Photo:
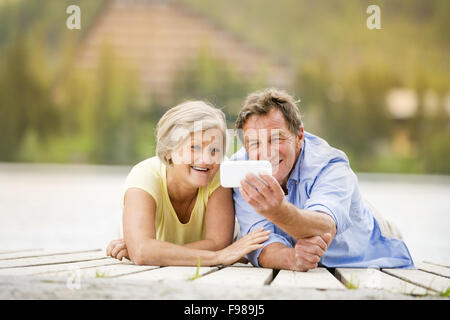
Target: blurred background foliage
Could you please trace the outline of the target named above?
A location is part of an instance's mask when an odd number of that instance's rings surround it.
[[[341,0],[337,1],[311,0],[250,0],[240,1],[178,0],[173,2],[200,13],[242,39],[289,63],[295,75],[290,93],[300,100],[299,107],[304,117],[305,129],[324,138],[332,145],[345,151],[356,171],[450,174],[450,93],[449,60],[450,0],[397,0],[385,1]],[[222,108],[227,115],[230,129],[247,93],[264,87],[264,72],[250,79],[242,77],[234,68],[214,58],[207,48],[198,52],[198,56],[176,73],[173,93],[163,100],[156,96],[140,94],[138,76],[115,58],[114,50],[107,46],[103,48],[100,63],[91,71],[77,69],[73,62],[80,45],[97,19],[106,0],[0,0],[0,161],[118,164],[130,165],[154,154],[155,141],[154,128],[160,116],[170,107],[186,99],[205,99]],[[406,88],[415,94],[417,105],[415,111],[406,117],[396,117],[389,111],[387,96],[395,88]],[[66,29],[66,7],[71,4],[79,5],[82,11],[82,29],[78,31]],[[366,7],[377,3],[381,8],[381,30],[368,30],[366,26]]]

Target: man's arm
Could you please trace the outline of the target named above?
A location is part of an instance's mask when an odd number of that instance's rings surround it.
[[[325,252],[331,240],[331,235],[327,233],[322,236],[317,236],[298,240],[294,248],[285,246],[284,244],[277,242],[272,243],[266,246],[261,252],[258,259],[259,265],[267,268],[284,269],[300,271],[307,271],[316,268],[321,258]]]
[[[294,259],[295,253],[294,248],[287,246],[279,242],[273,242],[265,247],[261,252],[258,259],[258,263],[261,267],[268,268],[290,270],[295,270],[294,265]]]
[[[260,176],[264,181],[259,180],[254,174],[249,174],[246,180],[243,181],[240,190],[243,197],[256,211],[295,239],[301,239],[330,233],[334,239],[336,232],[336,225],[334,219],[327,214],[320,212],[310,210],[300,209],[285,200],[283,190],[274,177],[262,174]]]
[[[255,210],[242,196],[241,192],[236,188],[233,193],[237,218],[243,235],[257,228],[262,227],[272,231],[269,238],[265,243],[263,248],[254,251],[248,254],[248,258],[253,265],[262,267],[305,271],[315,268],[332,239],[330,234],[298,240],[296,244],[291,241],[286,233],[279,229],[270,221],[255,211]]]
[[[323,235],[324,233],[330,233],[333,239],[336,234],[336,225],[332,217],[322,212],[300,209],[295,206],[284,199],[279,208],[272,211],[263,212],[267,219],[271,221],[281,229],[290,235],[295,239],[299,240],[300,239]]]

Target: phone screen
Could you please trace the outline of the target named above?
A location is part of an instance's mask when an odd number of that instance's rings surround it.
[[[244,179],[247,174],[250,173],[257,175],[261,172],[264,172],[268,174],[272,174],[272,167],[269,161],[263,160],[249,160],[245,161],[226,161],[221,164],[220,173],[221,186],[229,188],[235,188],[239,187],[242,179]]]

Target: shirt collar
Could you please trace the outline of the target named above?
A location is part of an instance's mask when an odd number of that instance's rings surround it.
[[[305,145],[306,147],[306,140],[304,136],[303,141],[303,145],[301,149],[301,151],[294,168],[291,173],[288,179],[288,184],[290,180],[294,181],[297,183],[299,182],[301,170],[302,162],[303,164]]]

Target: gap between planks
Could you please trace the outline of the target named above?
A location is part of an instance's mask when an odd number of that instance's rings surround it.
[[[78,253],[80,253],[102,251],[102,249],[88,249],[84,250],[66,251],[54,250],[34,249],[28,250],[22,250],[5,253],[0,253],[0,262],[4,260],[12,260],[26,258],[33,258],[49,256],[58,255],[64,255]]]
[[[374,289],[388,291],[393,293],[397,293],[411,295],[426,295],[427,291],[421,287],[399,278],[392,276],[377,269],[353,268],[336,268],[335,270],[337,278],[350,290],[355,290],[363,288],[368,289]]]
[[[197,281],[198,279],[194,280],[197,274],[197,267],[191,266],[166,266],[164,267],[155,267],[150,270],[143,270],[140,272],[130,273],[117,276],[118,279],[124,280],[139,281],[139,283],[148,283],[164,281],[175,281],[186,280],[184,281],[192,280]],[[218,267],[199,267],[198,270],[198,275],[199,279],[206,275],[214,272],[220,268]]]
[[[99,278],[115,278],[123,276],[132,275],[137,273],[144,272],[161,268],[158,266],[140,266],[130,263],[117,263],[113,264],[96,266],[87,267],[73,270],[62,270],[55,272],[41,274],[38,276],[48,278],[48,277],[67,278],[71,277],[80,279]]]
[[[287,270],[281,270],[274,278],[271,284],[272,286],[285,287],[305,288],[321,290],[345,290],[346,288],[344,284],[336,277],[330,271],[323,267],[318,267],[320,268],[313,269],[306,272],[293,271]]]
[[[259,286],[268,285],[273,280],[275,271],[273,269],[265,268],[259,268],[244,266],[234,266],[232,265],[210,273],[195,280],[196,283],[213,284],[219,285],[223,284],[235,286],[246,285],[254,285]]]
[[[172,272],[183,270],[176,267],[161,267],[137,266],[119,262],[101,261],[103,259],[113,259],[100,252],[102,249],[83,250],[66,252],[54,251],[47,251],[39,249],[25,250],[11,251],[0,253],[0,270],[2,274],[7,274],[8,269],[18,268],[16,270],[34,269],[49,275],[67,272],[66,266],[79,264],[78,269],[84,269],[85,273],[94,272],[99,268],[103,270],[114,270],[109,277],[126,278],[135,274],[135,278],[147,277],[162,280],[166,277],[170,280]],[[195,281],[208,283],[213,282],[239,285],[249,281],[254,284],[263,285],[292,285],[296,287],[306,286],[305,282],[294,280],[299,277],[311,282],[314,271],[307,273],[298,273],[291,271],[271,269],[256,268],[248,264],[236,264],[231,266],[223,267],[200,268],[199,278]],[[397,279],[404,286],[403,293],[410,294],[423,294],[423,289],[426,289],[425,294],[430,290],[434,292],[441,293],[450,287],[449,268],[439,264],[424,262],[416,264],[419,270],[389,269],[382,269],[380,272],[391,279],[387,282]],[[344,285],[350,281],[343,276],[345,268],[336,269],[335,275],[322,268],[326,273],[333,276],[337,283]],[[194,276],[196,267],[184,267],[184,275],[172,277],[179,280],[188,275]],[[365,279],[372,282],[379,280],[380,274],[378,274],[374,277]],[[389,290],[388,284],[376,287],[380,289]],[[361,269],[367,274],[367,269]],[[327,289],[324,284],[322,289]],[[370,285],[366,287],[375,288]],[[57,265],[61,265],[60,269]]]
[[[36,248],[34,249],[26,249],[14,250],[10,250],[0,251],[0,257],[8,256],[9,255],[13,255],[11,256],[17,255],[26,254],[26,252],[31,252],[29,253],[37,252],[41,252],[45,250],[41,248]]]
[[[103,266],[119,264],[124,263],[112,258],[108,258],[106,259],[90,260],[86,261],[72,262],[57,264],[42,265],[36,266],[16,267],[12,268],[0,269],[0,275],[32,276],[39,275],[68,271],[72,271]]]
[[[49,255],[40,256],[36,257],[18,258],[10,260],[4,260],[0,261],[0,270],[4,269],[22,267],[27,267],[45,265],[61,264],[65,263],[105,259],[109,258],[102,251],[96,250],[91,251],[87,251],[83,252]]]
[[[450,279],[436,274],[424,271],[417,269],[382,269],[383,272],[397,278],[415,285],[426,289],[428,294],[430,291],[440,294],[444,292],[450,288]]]
[[[436,262],[424,261],[424,263],[426,263],[435,265],[443,267],[450,268],[450,262],[445,262],[447,263],[441,262]]]
[[[416,267],[421,270],[427,272],[440,276],[448,278],[450,278],[450,268],[445,267],[441,265],[434,264],[426,262],[418,262],[420,263],[415,263]]]

